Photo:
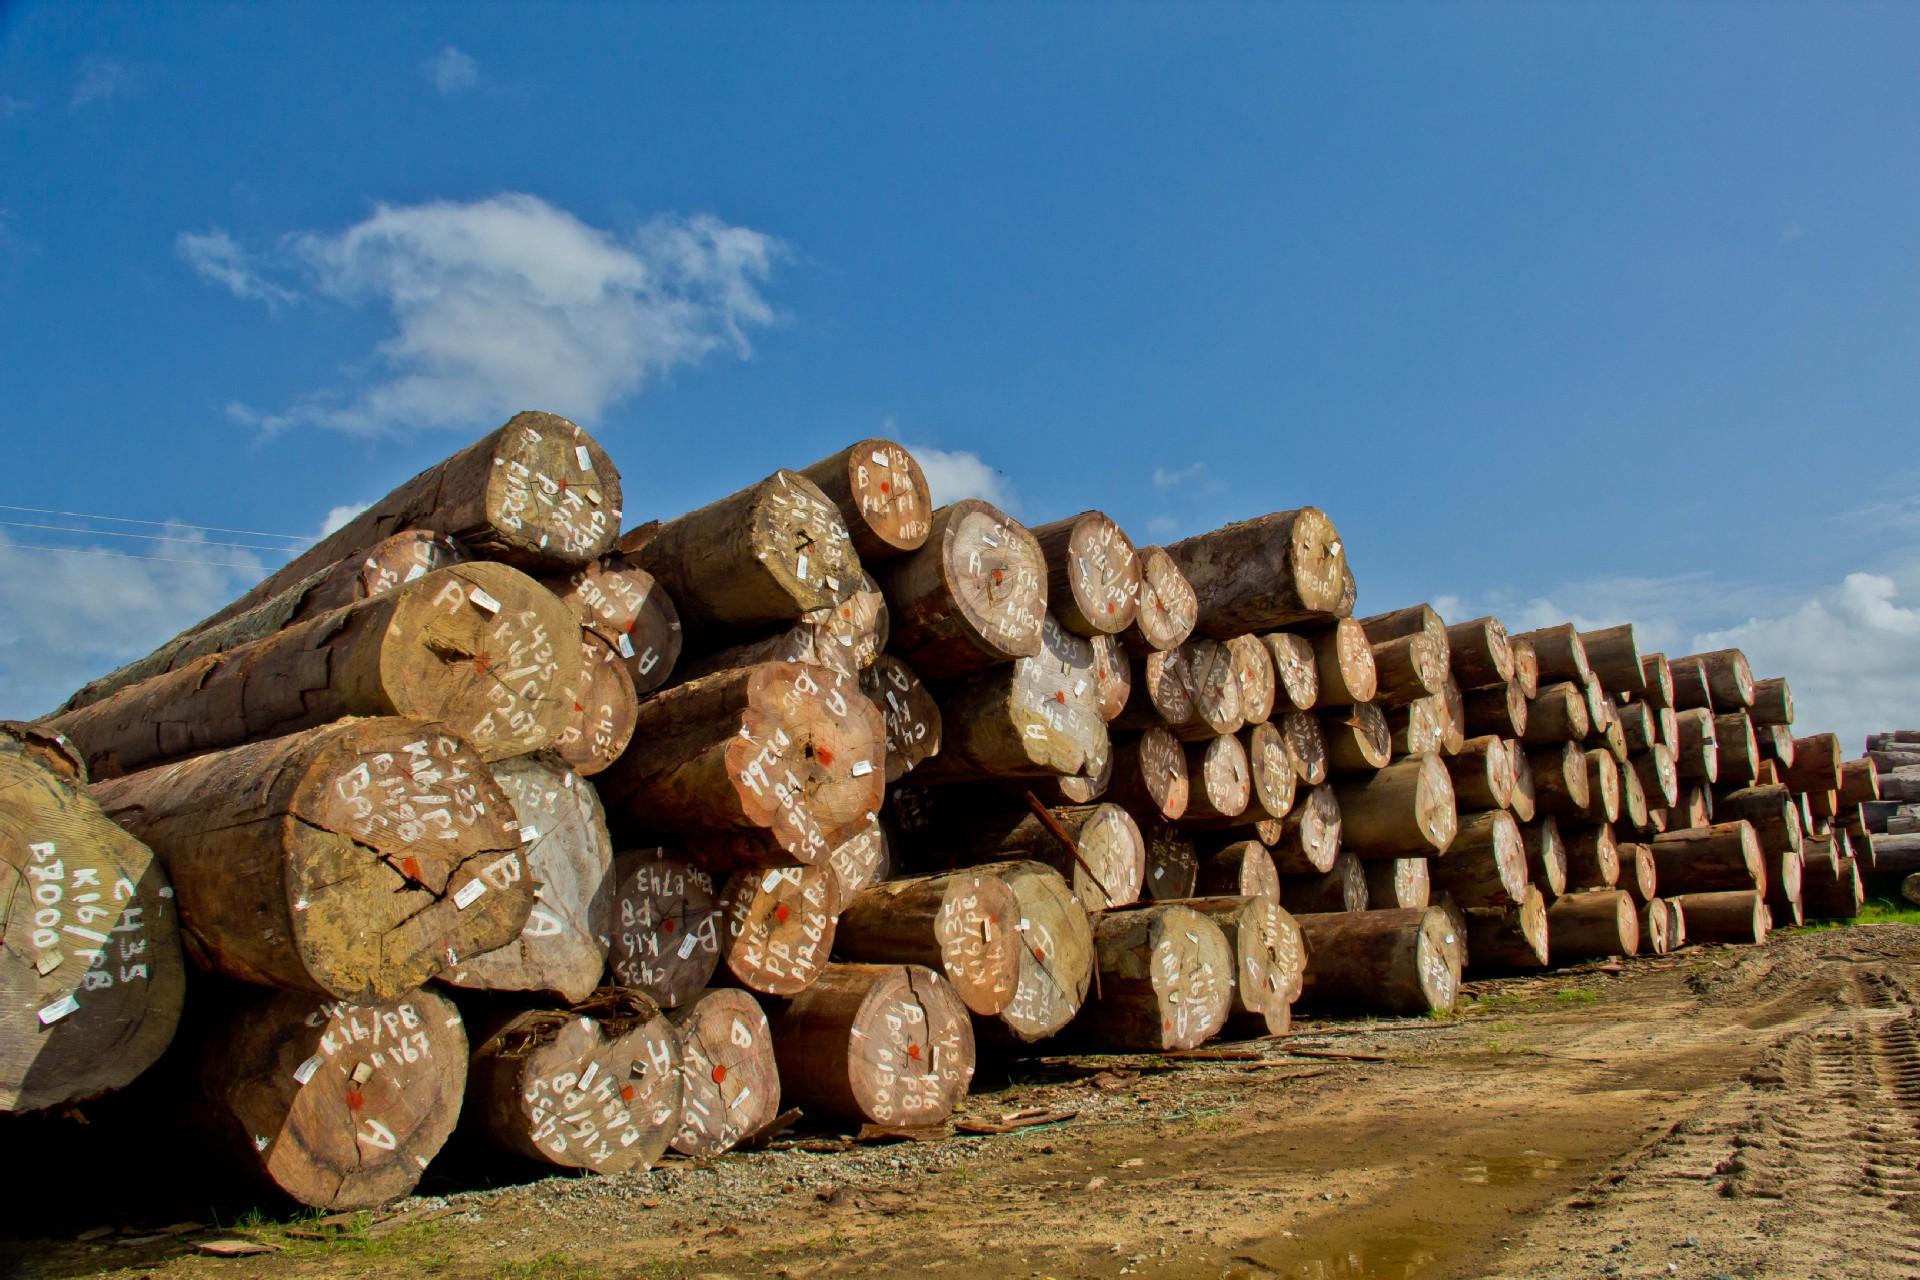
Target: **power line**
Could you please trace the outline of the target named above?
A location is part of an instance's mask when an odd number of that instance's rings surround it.
[[[258,570],[260,565],[241,562],[229,562],[143,555],[86,548],[56,547],[12,542],[0,542],[0,553],[10,549],[31,550],[69,554],[104,556],[117,558],[246,570]]]
[[[111,516],[0,503],[0,510],[118,523],[125,523],[159,527],[176,527],[204,532],[215,532],[282,539],[302,544],[311,543],[316,539],[301,535],[290,535],[272,532],[198,525],[180,521],[161,521]]]
[[[78,528],[16,521],[0,520],[0,526],[95,536],[102,536],[160,542],[186,542],[196,546],[212,546],[251,550],[283,555],[288,554],[293,548],[204,539],[194,540],[178,536],[154,535],[112,530]]]

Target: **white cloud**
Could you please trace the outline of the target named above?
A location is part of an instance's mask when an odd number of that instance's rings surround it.
[[[1018,501],[1005,474],[995,470],[976,454],[966,451],[950,451],[909,444],[908,450],[920,464],[932,493],[931,501],[934,506],[946,505],[964,498],[979,498],[1011,514],[1017,513]]]
[[[96,103],[109,103],[114,99],[127,93],[134,87],[134,74],[123,64],[111,59],[94,58],[87,61],[83,66],[70,95],[69,110],[77,110]]]
[[[389,427],[471,425],[535,407],[590,421],[609,405],[636,394],[652,379],[720,351],[748,357],[750,332],[776,319],[761,289],[785,251],[776,238],[705,215],[658,217],[623,235],[601,230],[532,195],[506,194],[472,201],[377,207],[369,217],[339,232],[298,234],[285,240],[273,260],[305,275],[313,290],[350,306],[371,306],[391,315],[394,330],[373,354],[371,374],[349,375],[345,384],[309,393],[277,413],[231,404],[232,416],[270,429],[312,424],[365,433]],[[214,243],[195,266],[235,292],[267,286],[293,296],[293,289],[263,280],[260,263]]]
[[[472,57],[456,47],[449,45],[422,65],[423,71],[441,96],[451,96],[475,88],[479,81],[479,66]]]
[[[33,103],[28,100],[19,99],[0,91],[0,119],[10,119],[16,115],[32,109]]]
[[[338,531],[369,507],[370,503],[341,505],[330,508],[322,523],[318,537],[324,538]]]
[[[1152,481],[1155,488],[1164,491],[1205,486],[1208,479],[1208,468],[1205,462],[1197,461],[1187,466],[1176,470],[1157,465],[1152,472]]]
[[[224,286],[237,297],[257,299],[273,307],[294,300],[294,293],[267,279],[259,273],[250,255],[222,228],[212,227],[203,233],[183,232],[176,237],[175,253],[199,274]]]
[[[146,544],[138,557],[97,547],[55,551],[31,549],[0,535],[0,717],[27,718],[49,712],[85,682],[146,653],[235,597],[266,571],[255,557],[228,547],[208,547],[197,534],[174,529],[165,541]]]

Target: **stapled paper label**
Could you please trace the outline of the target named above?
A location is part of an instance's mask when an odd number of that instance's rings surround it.
[[[540,833],[537,828],[531,825],[523,825],[521,829],[521,839],[523,843],[530,843],[538,839]]]
[[[873,772],[873,764],[867,760],[859,760],[852,765],[850,773],[854,777],[862,777]]]
[[[781,882],[783,878],[782,872],[776,869],[768,872],[762,881],[762,892],[772,892]]]
[[[410,567],[403,580],[406,582],[412,582],[425,575],[428,571],[424,565],[415,564]]]
[[[475,587],[469,593],[469,600],[478,608],[490,614],[497,614],[501,607],[500,602],[482,589]]]
[[[678,959],[687,960],[692,954],[697,944],[697,939],[696,935],[689,933],[684,935],[677,951]]]
[[[454,895],[454,902],[457,909],[463,910],[471,906],[486,890],[485,882],[479,879],[473,879],[462,886]]]
[[[323,1064],[323,1058],[316,1054],[308,1058],[299,1065],[292,1075],[298,1084],[304,1085],[308,1083]]]
[[[592,469],[591,457],[586,445],[576,446],[575,454],[578,467],[584,471],[588,471]]]
[[[61,999],[40,1009],[38,1013],[38,1018],[42,1025],[49,1025],[77,1011],[80,1006],[76,998],[70,994]]]
[[[883,467],[890,467],[890,460],[888,454],[882,450],[875,450],[870,453],[871,461],[876,465]]]
[[[617,649],[621,656],[630,659],[635,656],[635,651],[628,634],[623,631],[618,638],[616,645]]]
[[[599,1065],[596,1061],[590,1061],[587,1067],[581,1074],[578,1081],[578,1088],[584,1090],[590,1087],[593,1080],[598,1075]]]
[[[803,553],[797,558],[796,567],[797,576],[804,580],[807,576],[809,565],[809,557]]]

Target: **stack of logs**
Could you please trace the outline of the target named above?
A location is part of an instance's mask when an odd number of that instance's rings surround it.
[[[1770,922],[1856,912],[1873,848],[1859,805],[1878,794],[1873,762],[1842,762],[1831,734],[1795,739],[1784,681],[1755,681],[1735,650],[1674,660],[1639,653],[1631,626],[1509,635],[1494,617],[1449,624],[1424,604],[1355,620],[1356,582],[1331,519],[1309,506],[1144,548],[1095,510],[1029,528],[976,498],[936,506],[918,463],[899,444],[874,438],[675,518],[624,528],[619,476],[597,443],[564,418],[529,412],[402,486],[208,620],[0,738],[7,908],[0,952],[0,1113],[57,1108],[132,1084],[175,1042],[191,958],[196,1013],[166,1059],[197,1082],[198,1114],[246,1170],[309,1206],[365,1206],[409,1191],[457,1126],[526,1159],[608,1173],[727,1149],[790,1122],[789,1107],[884,1129],[940,1125],[967,1091],[978,1055],[1053,1040],[1086,1050],[1181,1051],[1215,1036],[1285,1033],[1293,1011],[1410,1013],[1450,1007],[1463,977],[1709,941],[1762,942]]]
[[[1879,785],[1874,797],[1864,805],[1866,829],[1874,834],[1878,873],[1890,883],[1897,882],[1906,900],[1920,905],[1920,847],[1920,730],[1904,729],[1869,735],[1863,759],[1878,771]],[[1850,760],[1846,768],[1863,769],[1860,762]]]

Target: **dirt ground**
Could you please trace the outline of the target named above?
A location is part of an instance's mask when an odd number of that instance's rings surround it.
[[[19,1276],[142,1275],[187,1280],[407,1274],[457,1278],[928,1275],[936,1277],[1477,1277],[1887,1277],[1920,1275],[1920,1043],[1916,1036],[1920,926],[1888,924],[1778,937],[1765,949],[1712,949],[1469,986],[1470,1001],[1451,1019],[1298,1024],[1289,1038],[1210,1048],[1211,1058],[1053,1058],[985,1072],[962,1117],[991,1124],[1037,1108],[1059,1119],[1006,1133],[860,1146],[806,1132],[772,1148],[610,1179],[548,1178],[516,1186],[423,1195],[379,1214],[162,1230],[112,1221],[58,1241],[0,1241],[0,1271]],[[220,1259],[196,1251],[217,1240],[265,1242],[272,1254]]]

